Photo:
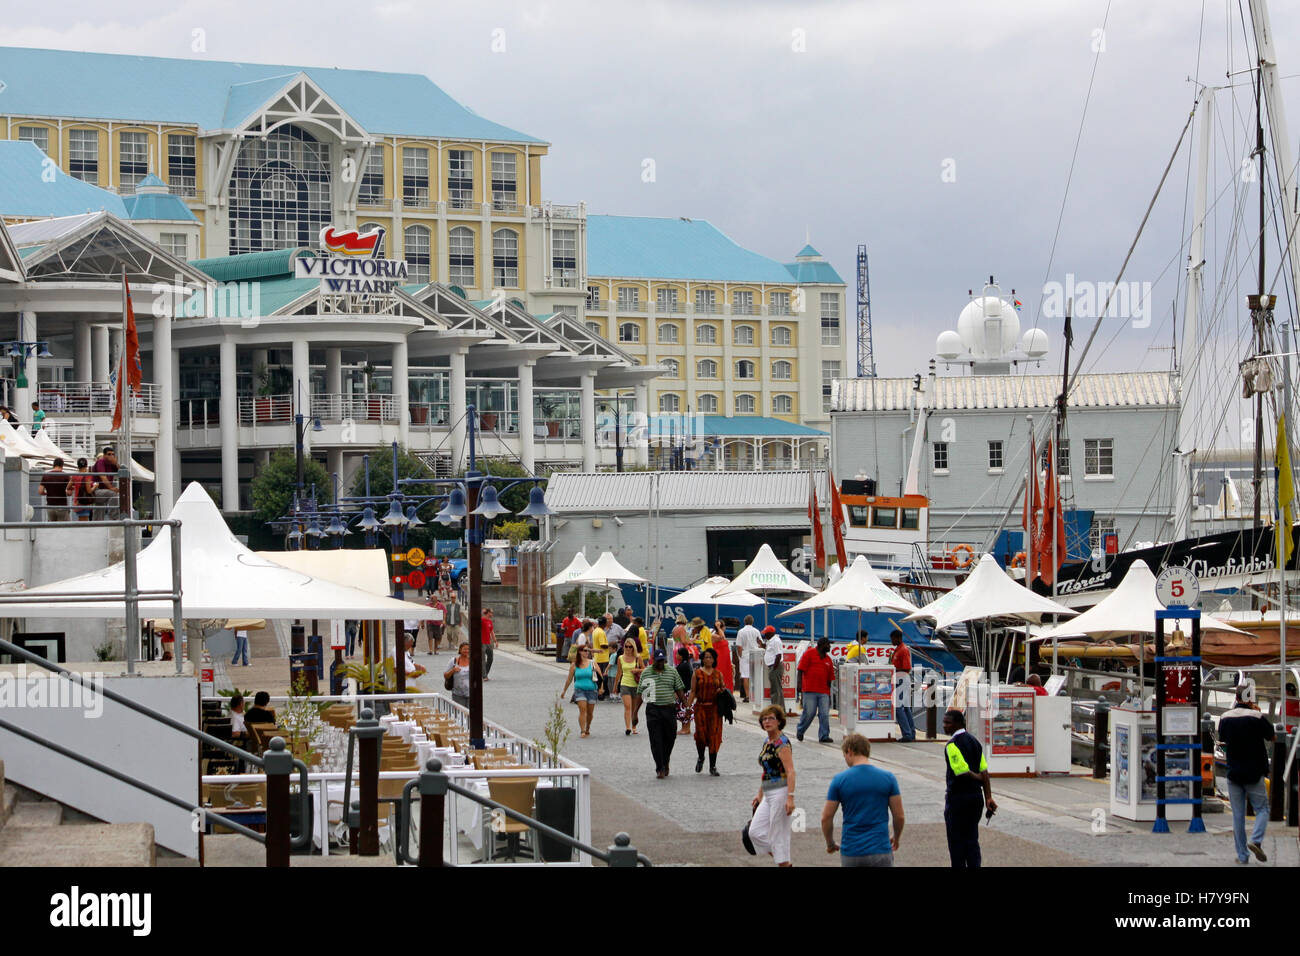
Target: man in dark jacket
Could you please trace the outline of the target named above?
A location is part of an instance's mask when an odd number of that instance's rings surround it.
[[[1247,684],[1238,687],[1235,706],[1220,717],[1218,734],[1226,752],[1228,785],[1232,813],[1236,855],[1238,864],[1248,864],[1247,849],[1262,862],[1268,860],[1260,842],[1264,838],[1270,810],[1264,779],[1269,769],[1268,741],[1274,740],[1274,728],[1265,715],[1259,712],[1253,685]],[[1254,811],[1255,822],[1249,843],[1246,838],[1245,823],[1247,799]]]

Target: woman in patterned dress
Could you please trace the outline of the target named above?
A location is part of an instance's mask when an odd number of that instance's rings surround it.
[[[721,671],[717,669],[718,653],[712,648],[706,648],[701,655],[701,666],[693,672],[687,707],[694,705],[697,762],[695,770],[698,774],[702,771],[706,747],[709,755],[709,773],[714,776],[720,775],[716,767],[717,755],[721,745],[722,731],[722,718],[716,705],[716,698],[719,691],[725,688],[725,682]]]

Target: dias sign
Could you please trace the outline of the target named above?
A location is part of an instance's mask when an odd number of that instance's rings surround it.
[[[408,270],[406,261],[378,258],[383,248],[384,228],[377,228],[363,235],[356,230],[338,232],[330,225],[320,232],[320,245],[331,255],[295,258],[295,278],[319,279],[321,293],[357,295],[374,294],[390,294],[408,279]]]

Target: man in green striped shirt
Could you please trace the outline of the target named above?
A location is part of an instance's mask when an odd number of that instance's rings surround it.
[[[676,669],[665,667],[666,652],[660,647],[654,651],[652,667],[645,670],[641,678],[640,693],[646,704],[648,734],[653,757],[655,761],[657,779],[665,779],[669,774],[669,762],[676,737],[676,703],[684,702],[685,686]]]

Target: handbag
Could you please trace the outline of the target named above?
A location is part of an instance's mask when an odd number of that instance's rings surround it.
[[[454,681],[455,675],[454,664],[452,673],[448,675],[444,675],[444,688],[448,691],[454,691]]]

